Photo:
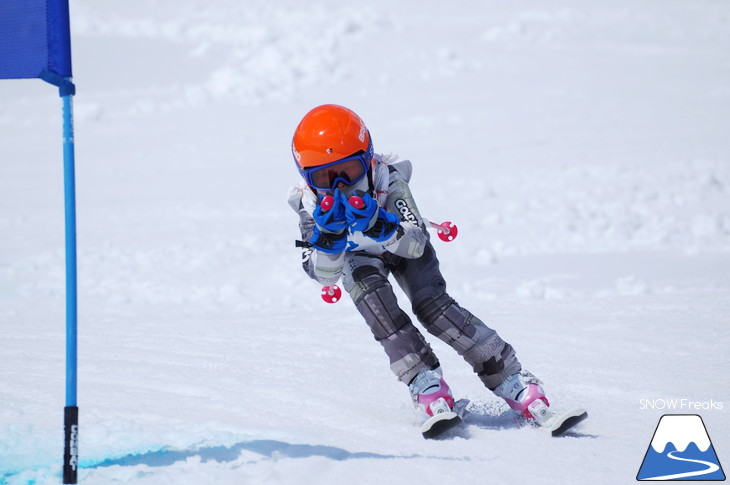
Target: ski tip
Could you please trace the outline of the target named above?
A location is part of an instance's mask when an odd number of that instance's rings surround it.
[[[584,420],[588,417],[588,412],[582,409],[579,409],[565,414],[564,419],[553,429],[551,431],[551,435],[554,437],[560,436],[564,433],[572,428]]]
[[[462,418],[457,414],[453,412],[440,414],[431,418],[423,425],[422,430],[423,437],[427,439],[436,439],[440,437],[445,433],[462,423]]]

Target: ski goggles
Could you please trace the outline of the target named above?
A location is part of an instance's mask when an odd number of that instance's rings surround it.
[[[367,173],[370,167],[370,163],[373,157],[373,148],[371,143],[366,151],[360,151],[350,156],[325,165],[300,170],[308,185],[316,190],[325,191],[334,190],[341,181],[346,185],[351,185],[360,181]]]

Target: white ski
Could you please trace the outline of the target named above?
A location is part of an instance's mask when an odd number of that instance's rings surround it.
[[[541,424],[536,420],[528,419],[513,410],[504,402],[500,408],[500,414],[512,414],[518,423],[528,424],[541,431],[548,432],[554,437],[560,436],[584,420],[588,417],[587,411],[582,408],[577,408],[567,411],[556,411],[549,407],[551,415]]]

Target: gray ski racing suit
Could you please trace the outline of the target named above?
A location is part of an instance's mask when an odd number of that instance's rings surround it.
[[[332,285],[342,277],[343,286],[390,359],[390,367],[399,380],[407,384],[422,370],[438,368],[439,361],[420,331],[414,326],[407,313],[400,308],[388,278],[391,274],[410,300],[414,314],[428,332],[450,345],[469,363],[487,388],[493,390],[507,377],[522,370],[511,345],[502,340],[496,332],[467,310],[461,307],[446,292],[446,284],[439,269],[439,262],[429,239],[426,225],[417,208],[408,185],[412,169],[410,161],[393,162],[377,154],[371,189],[379,206],[400,216],[400,227],[387,241],[377,242],[358,232],[348,234],[346,251],[334,255],[308,246],[303,249],[303,267],[310,277],[325,285]],[[289,204],[300,216],[300,228],[303,241],[309,241],[315,223],[311,215],[318,201],[315,193],[302,181],[289,192]]]

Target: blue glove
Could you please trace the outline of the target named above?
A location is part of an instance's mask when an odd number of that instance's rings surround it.
[[[350,204],[346,197],[342,193],[341,197],[345,210],[347,222],[351,232],[360,231],[367,236],[379,242],[385,241],[393,235],[400,225],[400,221],[398,216],[383,209],[378,207],[377,203],[369,194],[365,194],[362,198],[364,205],[360,210]]]
[[[378,212],[377,218],[373,226],[362,233],[378,242],[384,242],[391,237],[395,231],[400,231],[401,235],[405,232],[400,225],[400,220],[397,215],[380,208]]]
[[[335,189],[333,205],[328,211],[323,211],[321,205],[317,205],[312,215],[317,226],[322,231],[337,234],[341,234],[347,229],[346,210],[342,202],[339,189]]]
[[[376,201],[369,194],[365,194],[362,198],[364,205],[360,210],[350,204],[348,199],[344,194],[340,194],[341,202],[345,209],[346,222],[351,232],[361,231],[366,231],[372,224],[378,213],[378,206]]]
[[[347,243],[347,234],[346,230],[339,234],[321,232],[318,226],[315,225],[309,241],[310,246],[320,251],[333,254],[337,254],[341,253],[345,250]]]

